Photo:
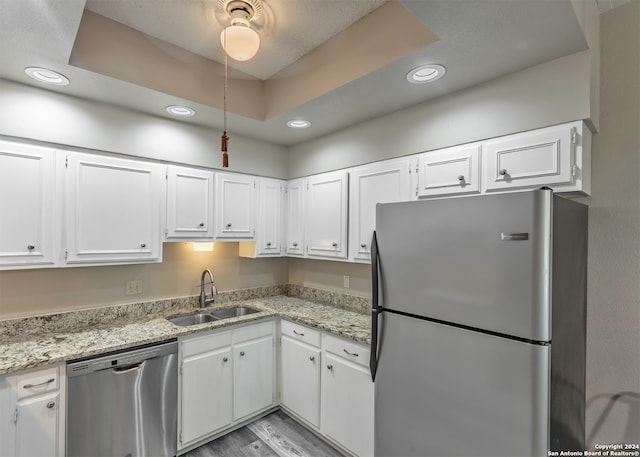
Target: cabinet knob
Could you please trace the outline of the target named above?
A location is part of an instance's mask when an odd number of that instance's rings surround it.
[[[231,228],[232,224],[233,223],[227,223],[226,226],[227,229]]]
[[[53,409],[55,406],[56,405],[54,401],[49,401],[46,405],[47,408],[49,409]]]
[[[464,175],[459,175],[458,177],[458,181],[462,182],[461,183],[465,181],[465,179]]]
[[[243,352],[242,350],[240,353],[240,356],[244,356],[245,354],[244,350]]]
[[[293,247],[297,247],[298,245],[298,243],[297,242],[293,242],[292,245]]]
[[[270,247],[272,243],[271,242],[267,242],[266,245],[268,247]]]
[[[199,225],[199,227],[204,227],[205,225],[204,221],[203,223],[202,221]]]
[[[313,362],[315,361],[315,357],[314,356],[310,356],[309,359],[312,363]]]
[[[328,370],[332,370],[333,368],[334,367],[330,364],[328,364],[327,367]]]
[[[366,247],[366,244],[364,243],[363,243],[359,246],[363,249],[367,248]]]
[[[332,245],[332,247],[336,248],[338,245],[338,243],[337,242],[333,242]]]
[[[224,361],[222,362],[228,362],[228,357],[224,356],[222,360]]]
[[[500,169],[499,172],[500,175],[503,176],[507,175],[508,173],[506,169]]]
[[[28,245],[27,248],[29,251],[33,251],[35,248],[35,246],[33,245]]]
[[[140,246],[141,248],[145,248],[146,246],[146,244],[145,243],[141,243]]]

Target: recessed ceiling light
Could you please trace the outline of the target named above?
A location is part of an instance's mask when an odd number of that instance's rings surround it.
[[[187,117],[193,116],[195,114],[195,110],[191,108],[185,106],[177,105],[171,105],[166,107],[166,111],[171,114],[176,116]]]
[[[54,85],[65,86],[69,84],[69,79],[65,76],[59,73],[52,70],[47,69],[38,67],[25,67],[25,73],[32,78],[38,81]]]
[[[288,121],[286,125],[291,128],[295,128],[300,129],[307,128],[311,126],[311,122],[307,120],[301,119],[293,119]]]
[[[446,70],[442,65],[432,64],[417,67],[411,70],[406,76],[407,81],[414,84],[419,84],[431,82],[435,81],[439,79],[445,74]]]

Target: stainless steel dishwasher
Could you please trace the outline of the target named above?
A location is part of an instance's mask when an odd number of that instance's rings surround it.
[[[122,352],[106,354],[99,357],[71,362],[67,367],[67,456],[125,457],[159,456],[175,456],[177,451],[177,341],[157,345],[142,347]]]

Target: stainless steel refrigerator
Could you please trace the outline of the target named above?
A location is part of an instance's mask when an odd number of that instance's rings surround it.
[[[375,383],[375,457],[400,456],[514,457],[519,456],[547,456],[547,450],[584,450],[584,430],[587,227],[587,207],[544,188],[535,191],[383,204],[378,205],[372,253],[373,300],[371,370]]]

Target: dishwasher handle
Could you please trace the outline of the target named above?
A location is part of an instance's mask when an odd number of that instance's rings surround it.
[[[122,374],[131,372],[139,370],[143,368],[146,361],[144,361],[131,365],[120,367],[116,367],[112,368],[112,371],[117,374]]]

